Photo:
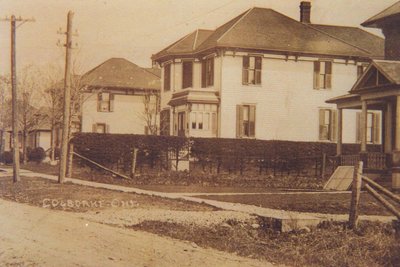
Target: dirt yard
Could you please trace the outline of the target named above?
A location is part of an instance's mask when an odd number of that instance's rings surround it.
[[[349,210],[351,195],[350,193],[315,193],[311,194],[301,193],[297,194],[292,193],[288,194],[268,194],[246,195],[219,195],[199,196],[199,198],[209,199],[237,203],[247,204],[269,208],[286,210],[291,211],[310,212],[332,214],[347,214]],[[365,215],[393,215],[382,206],[382,205],[366,192],[362,192],[360,200],[360,214]],[[393,202],[393,205],[397,206],[400,210],[400,205]]]
[[[89,210],[96,211],[108,208],[120,208],[161,209],[187,211],[214,211],[216,208],[206,205],[177,200],[172,200],[163,198],[137,194],[120,192],[104,189],[94,188],[71,184],[67,183],[63,184],[58,184],[57,182],[41,178],[30,178],[22,177],[21,181],[14,184],[11,177],[0,177],[0,198],[41,207],[60,210],[84,212]]]

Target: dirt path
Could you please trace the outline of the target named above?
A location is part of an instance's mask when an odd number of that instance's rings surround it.
[[[138,231],[130,230],[82,220],[75,214],[44,209],[2,200],[0,200],[0,262],[2,266],[148,266],[273,266],[269,263],[241,257],[211,249],[204,249],[193,244]]]

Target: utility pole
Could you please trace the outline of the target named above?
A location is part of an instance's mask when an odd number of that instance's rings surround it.
[[[65,73],[64,82],[64,103],[62,135],[60,163],[58,182],[63,184],[66,174],[66,169],[68,153],[69,133],[70,106],[71,96],[71,61],[72,39],[72,26],[73,12],[69,10],[67,18],[67,30],[64,34],[66,35],[66,42],[64,46],[66,47]]]
[[[18,139],[19,133],[18,124],[17,91],[16,65],[16,29],[23,24],[30,21],[34,21],[34,19],[24,19],[20,17],[16,18],[13,14],[9,20],[9,18],[1,19],[1,21],[11,21],[11,74],[12,96],[12,122],[13,144],[13,181],[16,182],[20,181],[20,176],[19,169],[20,171],[19,147],[19,143]],[[18,21],[23,22],[17,26],[16,23]]]

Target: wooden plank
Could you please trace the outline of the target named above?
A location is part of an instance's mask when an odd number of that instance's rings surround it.
[[[95,165],[100,168],[109,172],[115,175],[125,179],[130,179],[129,177],[122,174],[116,172],[103,166],[98,163],[87,158],[75,152],[72,153],[77,156],[78,156],[78,157],[87,161]]]
[[[400,203],[400,196],[394,194],[385,188],[375,182],[369,178],[365,176],[362,176],[363,181],[364,181],[375,188],[376,189],[387,196],[391,198],[397,202]]]
[[[399,211],[389,202],[384,198],[377,192],[368,184],[365,184],[365,189],[377,200],[387,209],[391,212],[400,220],[400,211]]]
[[[328,181],[324,186],[325,191],[326,190],[335,190],[344,191],[349,190],[353,179],[354,166],[338,166]]]

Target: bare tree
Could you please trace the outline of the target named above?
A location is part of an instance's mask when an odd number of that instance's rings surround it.
[[[56,137],[56,131],[61,123],[62,119],[62,70],[59,66],[51,65],[46,69],[42,73],[43,80],[45,84],[45,88],[42,93],[44,98],[46,107],[44,116],[45,115],[46,119],[50,122],[51,139],[50,156],[51,161],[55,161]]]
[[[158,133],[159,128],[158,126],[160,106],[160,100],[159,93],[154,91],[148,90],[146,90],[143,96],[142,102],[144,106],[144,110],[139,115],[139,116],[144,122],[148,130],[149,134],[153,135],[157,135]]]
[[[23,162],[26,163],[28,158],[27,156],[28,138],[29,133],[35,129],[44,119],[41,107],[42,103],[40,95],[41,88],[40,85],[38,69],[32,66],[26,66],[18,76],[17,86],[18,86],[17,104],[18,114],[18,123],[22,139],[21,141],[23,156]],[[5,121],[8,128],[11,124],[11,114],[7,112]],[[11,110],[11,100],[6,102],[7,110]]]
[[[7,113],[6,104],[9,98],[10,86],[11,82],[8,76],[0,76],[0,108],[1,106],[0,110],[0,154],[4,152],[4,145],[5,147],[4,140],[4,135],[6,131],[7,123]]]

